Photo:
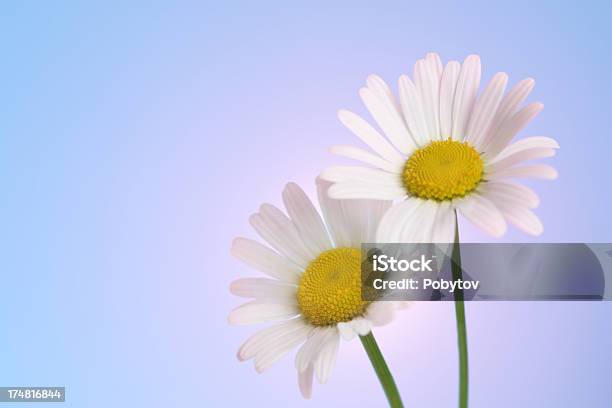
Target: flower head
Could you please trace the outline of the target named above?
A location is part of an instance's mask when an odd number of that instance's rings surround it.
[[[253,359],[258,373],[266,370],[289,351],[300,346],[295,361],[300,389],[305,398],[311,395],[313,374],[321,384],[326,382],[334,366],[341,336],[349,341],[357,335],[367,335],[373,325],[382,325],[391,321],[398,304],[390,301],[368,302],[361,300],[361,261],[360,246],[362,242],[374,242],[378,222],[390,205],[389,201],[367,200],[333,200],[328,197],[329,184],[318,179],[317,184],[323,220],[300,186],[290,182],[283,191],[283,199],[288,215],[271,205],[265,204],[250,219],[252,226],[272,248],[246,238],[235,238],[231,251],[234,256],[269,276],[269,278],[243,278],[232,282],[230,289],[233,294],[254,299],[230,312],[229,323],[239,325],[281,321],[256,333],[243,344],[238,353],[239,360]]]
[[[399,80],[399,104],[386,82],[376,75],[369,76],[366,87],[360,89],[360,96],[385,136],[356,114],[345,110],[339,112],[340,121],[371,148],[374,153],[351,146],[333,146],[331,152],[366,163],[371,167],[337,166],[326,169],[320,177],[334,183],[329,192],[331,197],[339,199],[361,198],[391,200],[407,199],[388,211],[381,221],[379,240],[390,242],[452,242],[455,228],[455,209],[486,232],[497,237],[505,234],[507,222],[530,234],[537,235],[544,231],[541,222],[531,210],[540,204],[537,195],[529,188],[510,180],[520,178],[554,179],[558,175],[552,167],[541,164],[525,164],[530,160],[553,156],[559,145],[549,137],[528,137],[510,145],[512,138],[527,125],[544,107],[541,103],[522,105],[534,86],[533,79],[522,80],[504,95],[509,76],[504,73],[496,73],[481,94],[477,97],[481,73],[480,58],[475,55],[468,56],[462,65],[455,61],[449,61],[444,68],[438,55],[431,53],[415,63],[413,79],[403,74]]]

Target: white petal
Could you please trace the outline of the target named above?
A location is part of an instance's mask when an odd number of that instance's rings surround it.
[[[366,335],[371,332],[372,322],[367,319],[360,317],[355,317],[350,323],[353,328],[357,334],[358,333],[361,337],[362,336]]]
[[[378,96],[380,100],[384,102],[387,107],[396,112],[400,115],[400,109],[398,104],[393,94],[391,89],[385,81],[378,75],[372,74],[367,77],[366,81],[367,87],[371,90]]]
[[[264,240],[266,240],[272,247],[298,265],[304,268],[308,265],[310,260],[315,258],[316,254],[311,253],[304,245],[294,224],[277,208],[269,204],[263,204],[260,208],[260,212],[251,216],[249,220],[252,226]]]
[[[294,183],[288,183],[282,193],[283,200],[288,213],[305,245],[307,246],[311,254],[318,254],[332,248],[332,244],[322,219],[317,211],[311,201],[300,187]]]
[[[456,226],[454,209],[452,208],[451,203],[447,201],[444,201],[439,204],[432,228],[432,232],[430,241],[433,243],[454,243],[454,235]]]
[[[480,146],[484,149],[488,146],[498,133],[502,125],[512,116],[517,112],[519,107],[527,97],[535,85],[534,79],[528,78],[521,81],[508,92],[501,101],[494,118],[485,136],[481,140]]]
[[[296,369],[300,372],[302,372],[307,369],[310,365],[314,363],[321,350],[322,346],[328,337],[331,331],[336,331],[336,327],[315,327],[312,332],[311,335],[301,347],[296,355],[295,362]]]
[[[480,97],[476,101],[473,113],[470,119],[467,132],[466,139],[470,144],[478,148],[480,147],[482,141],[494,118],[504,93],[508,79],[508,74],[501,72],[495,74]]]
[[[336,360],[339,347],[339,335],[337,331],[334,331],[329,337],[323,345],[321,350],[315,362],[315,374],[320,384],[325,384],[329,378],[333,370]]]
[[[354,339],[357,335],[357,334],[353,328],[350,324],[351,323],[343,322],[339,322],[337,326],[340,334],[344,340],[350,341],[350,340]]]
[[[414,72],[414,80],[417,91],[418,90],[422,104],[424,116],[428,131],[428,135],[431,140],[440,140],[439,113],[440,79],[437,70],[437,64],[431,64],[432,60],[423,59],[418,61],[415,65]]]
[[[558,173],[553,167],[542,164],[533,164],[535,165],[514,166],[516,167],[507,168],[487,174],[488,179],[493,180],[497,180],[507,178],[526,178],[547,179],[552,180],[558,178]]]
[[[237,354],[238,359],[242,361],[252,358],[259,352],[265,349],[273,339],[295,331],[306,326],[303,320],[298,318],[290,320],[268,327],[257,332],[248,339],[240,348]]]
[[[271,303],[260,303],[257,301],[253,301],[238,307],[231,311],[228,318],[228,322],[233,325],[245,325],[261,323],[281,319],[294,317],[300,313],[298,306],[293,304]]]
[[[530,210],[524,207],[513,205],[503,205],[499,207],[508,221],[515,226],[528,234],[536,236],[541,235],[543,231],[543,226],[539,218]]]
[[[254,363],[257,372],[261,373],[271,367],[272,365],[289,352],[305,341],[308,335],[314,328],[304,325],[293,331],[283,333],[275,338],[271,338],[264,348],[257,352]]]
[[[543,231],[543,226],[539,218],[530,210],[524,206],[505,200],[494,197],[492,198],[507,220],[522,231],[535,236],[540,235]]]
[[[345,224],[344,220],[343,205],[343,200],[332,199],[329,194],[331,183],[325,181],[317,177],[316,183],[319,202],[324,218],[331,234],[336,247],[346,247],[351,245],[351,240],[350,231]]]
[[[488,182],[483,182],[477,190],[482,191],[482,195],[489,197],[496,203],[501,202],[506,202],[517,205],[533,208],[539,206],[540,201],[538,196],[533,190],[526,186],[506,181],[492,181]]]
[[[388,161],[402,166],[405,160],[401,154],[377,131],[366,121],[362,118],[354,113],[346,110],[340,110],[338,113],[338,117],[342,123],[375,152]]]
[[[350,243],[350,247],[359,247],[362,243],[373,242],[375,238],[376,229],[382,217],[391,205],[391,201],[369,200],[342,200],[342,221]]]
[[[436,53],[428,53],[426,56],[426,60],[427,60],[431,68],[435,74],[438,81],[440,80],[442,74],[443,68],[443,66],[440,58],[438,54]]]
[[[502,124],[496,134],[492,134],[488,145],[483,145],[483,150],[485,154],[485,157],[493,158],[503,150],[510,142],[515,135],[519,132],[534,118],[539,114],[543,108],[543,104],[537,102],[528,105],[508,119]]]
[[[451,135],[454,140],[463,140],[476,98],[480,82],[481,72],[481,67],[480,58],[476,55],[470,55],[465,60],[461,68],[455,91],[453,106],[452,122],[453,122]]]
[[[548,137],[538,136],[536,137],[530,137],[524,138],[518,141],[507,146],[496,156],[489,162],[491,164],[503,159],[513,154],[526,150],[538,148],[545,149],[558,149],[559,145],[556,140]]]
[[[374,326],[381,326],[385,325],[389,323],[393,320],[396,306],[390,301],[379,301],[377,302],[372,302],[368,307],[365,316]]]
[[[408,301],[395,301],[392,303],[394,303],[397,310],[405,310],[412,306],[414,302]]]
[[[461,66],[457,61],[449,61],[443,71],[440,88],[440,111],[439,115],[440,121],[440,131],[442,140],[451,137],[452,127],[452,117],[454,96]]]
[[[378,227],[382,218],[391,207],[393,203],[392,201],[370,200],[362,200],[360,204],[361,208],[361,243],[376,242],[376,235]],[[356,204],[353,202],[349,202],[349,205]]]
[[[556,151],[555,149],[541,148],[533,148],[516,152],[492,163],[487,164],[485,167],[485,176],[486,178],[486,173],[493,172],[514,166],[514,165],[528,161],[543,158],[551,157],[555,155]]]
[[[403,167],[403,163],[391,163],[381,157],[361,149],[351,146],[341,145],[337,145],[330,148],[331,153],[360,161],[391,173],[401,174]]]
[[[335,182],[352,181],[376,184],[387,186],[397,186],[401,187],[401,175],[389,173],[381,170],[357,166],[333,166],[326,169],[322,172],[320,177],[325,180]]]
[[[406,243],[432,243],[432,234],[437,212],[440,205],[438,202],[431,200],[424,200],[421,206],[418,207],[409,220],[405,222],[400,233],[399,242]]]
[[[413,216],[416,211],[425,201],[421,199],[412,197],[391,207],[382,218],[379,224],[376,236],[376,242],[383,243],[391,243],[400,242],[400,234],[405,225]]]
[[[298,372],[298,383],[302,396],[307,399],[310,399],[312,395],[313,375],[313,363],[307,367],[307,369],[302,372]]]
[[[364,103],[373,117],[385,134],[396,148],[401,152],[405,154],[411,153],[415,147],[411,136],[398,112],[382,100],[369,88],[361,88],[360,95]]]
[[[237,296],[260,299],[258,300],[267,299],[265,300],[278,299],[286,303],[296,298],[297,286],[293,284],[285,283],[275,280],[264,278],[242,278],[232,282],[230,286],[230,292]]]
[[[430,141],[429,137],[421,100],[416,88],[408,76],[402,75],[399,79],[399,87],[400,101],[403,114],[411,134],[414,140],[418,146],[424,146]]]
[[[231,254],[252,267],[272,277],[285,282],[298,283],[302,271],[296,265],[267,247],[255,241],[245,238],[237,238],[232,242]]]
[[[401,187],[397,186],[388,186],[370,183],[355,181],[335,183],[329,190],[329,195],[335,199],[362,199],[385,200],[393,200],[404,197],[406,194],[405,190]]]
[[[503,216],[497,207],[489,200],[476,193],[472,194],[462,199],[453,201],[453,205],[460,210],[462,214],[478,227],[494,237],[501,237],[505,232],[507,228],[506,223]]]

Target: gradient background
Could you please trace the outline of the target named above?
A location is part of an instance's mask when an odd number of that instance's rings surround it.
[[[333,406],[385,406],[385,399],[359,342],[343,343],[336,370],[326,386],[315,385],[313,401],[300,399],[292,357],[286,358],[265,374],[257,375],[250,363],[238,363],[234,352],[255,328],[227,326],[227,312],[241,302],[227,291],[230,280],[255,273],[228,256],[231,239],[238,235],[255,236],[246,219],[265,200],[279,205],[282,186],[292,179],[313,193],[313,179],[324,166],[340,162],[325,150],[332,144],[358,142],[336,119],[335,112],[342,107],[365,113],[356,92],[369,73],[378,73],[394,86],[398,76],[428,51],[438,51],[446,61],[480,53],[485,80],[501,69],[509,73],[512,83],[532,75],[538,84],[530,100],[541,100],[547,108],[523,134],[554,136],[563,148],[551,162],[560,170],[559,181],[535,183],[543,203],[537,211],[547,228],[539,242],[612,242],[609,177],[611,168],[610,97],[612,93],[611,10],[602,2],[569,4],[522,2],[385,2],[305,3],[288,6],[285,2],[144,2],[3,2],[0,8],[0,107],[0,250],[2,270],[0,306],[0,385],[66,385],[68,407]],[[610,373],[612,334],[610,303],[513,303],[467,304],[471,369],[472,407],[608,407],[611,403]],[[455,407],[457,378],[453,305],[422,303],[403,313],[394,324],[375,331],[408,407]],[[463,223],[462,240],[490,240]],[[512,229],[503,241],[527,242],[530,238]]]

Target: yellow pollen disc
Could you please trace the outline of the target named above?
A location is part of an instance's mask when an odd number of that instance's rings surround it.
[[[336,248],[324,252],[308,265],[300,280],[297,295],[298,302],[303,316],[308,322],[316,326],[326,326],[348,321],[363,313],[368,303],[361,300],[361,258],[359,249],[349,248]]]
[[[463,197],[475,189],[483,178],[484,163],[478,152],[466,142],[455,141],[450,139],[440,141],[433,141],[428,145],[415,151],[406,162],[402,176],[403,184],[410,194],[425,199],[430,199],[440,201]]]

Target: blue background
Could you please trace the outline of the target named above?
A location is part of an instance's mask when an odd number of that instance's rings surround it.
[[[545,224],[545,234],[533,239],[511,229],[504,242],[611,242],[610,181],[611,11],[604,2],[333,2],[257,2],[3,2],[0,6],[0,255],[2,260],[0,310],[0,385],[66,385],[68,407],[148,406],[385,406],[384,397],[359,342],[343,344],[336,369],[327,386],[315,385],[313,401],[303,401],[299,395],[291,356],[261,376],[234,357],[238,347],[255,328],[227,326],[227,312],[241,302],[226,291],[230,280],[255,273],[228,256],[230,241],[236,235],[254,236],[246,219],[264,201],[278,204],[284,183],[295,180],[313,193],[313,179],[324,166],[340,162],[326,151],[330,145],[357,141],[335,118],[339,107],[365,113],[356,92],[370,72],[381,75],[394,87],[400,73],[411,73],[414,60],[433,50],[445,59],[462,59],[471,52],[481,54],[485,81],[498,71],[509,72],[511,84],[529,75],[537,80],[530,101],[541,100],[547,108],[522,134],[555,136],[562,148],[552,163],[561,173],[558,181],[533,183],[543,201],[537,212]],[[523,303],[469,304],[468,309],[472,407],[610,406],[610,369],[612,337],[610,303]],[[448,407],[456,405],[456,345],[452,304],[418,304],[376,334],[409,407]],[[490,238],[462,224],[463,241],[486,241]]]

